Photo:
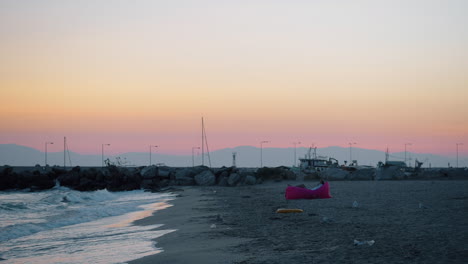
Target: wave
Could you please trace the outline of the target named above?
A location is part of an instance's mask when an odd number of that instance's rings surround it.
[[[81,192],[72,190],[65,187],[56,186],[53,189],[41,192],[27,192],[23,191],[9,192],[0,192],[0,242],[6,241],[48,230],[92,221],[107,217],[122,215],[131,212],[140,211],[144,210],[143,205],[145,205],[170,199],[174,196],[170,194],[158,194],[145,192],[141,190],[122,192],[110,192],[106,190],[101,190],[89,192]]]

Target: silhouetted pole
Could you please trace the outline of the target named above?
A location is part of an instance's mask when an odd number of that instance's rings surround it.
[[[353,142],[351,143],[347,143],[349,144],[350,156],[349,164],[351,165],[352,163],[352,145],[355,145],[356,143],[357,142]]]
[[[159,146],[154,145],[150,145],[150,167],[151,165],[151,150],[152,148],[156,148]]]
[[[45,142],[45,168],[47,165],[47,145],[50,144],[55,144],[52,142]]]
[[[260,168],[264,167],[263,166],[263,158],[262,149],[262,145],[265,143],[269,143],[269,141],[261,141],[260,144],[260,151],[261,149],[260,153],[260,157],[261,155],[260,160]]]
[[[193,168],[195,163],[194,160],[194,150],[196,149],[200,149],[200,147],[192,147],[192,166]]]
[[[406,164],[407,162],[407,145],[412,145],[412,143],[407,143],[403,144],[405,145],[405,155],[404,162],[405,160],[405,165],[408,165]]]
[[[458,160],[458,147],[459,145],[463,145],[463,143],[456,143],[456,163],[457,169],[459,167]]]
[[[204,149],[205,145],[204,140],[205,139],[204,134],[205,130],[204,132],[204,120],[202,116],[202,166],[204,166]]]
[[[296,146],[297,144],[301,144],[301,142],[293,142],[294,148],[294,166],[297,167],[296,154]]]
[[[66,168],[66,158],[67,148],[66,137],[64,137],[64,168]]]
[[[110,144],[102,144],[102,167],[104,167],[104,146],[110,146]]]

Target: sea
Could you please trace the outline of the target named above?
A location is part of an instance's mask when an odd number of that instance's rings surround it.
[[[40,192],[18,191],[0,192],[0,263],[123,263],[149,255],[157,254],[163,250],[156,246],[154,239],[176,230],[166,229],[160,224],[141,226],[131,224],[136,220],[153,215],[157,211],[170,207],[169,201],[175,199],[174,194],[164,193],[153,193],[140,190],[121,192],[110,192],[106,190],[101,190],[89,192],[80,192],[63,187],[57,186],[52,189]]]

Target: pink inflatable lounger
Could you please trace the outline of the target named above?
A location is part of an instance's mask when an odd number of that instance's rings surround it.
[[[291,199],[321,199],[332,198],[329,191],[329,183],[325,182],[323,185],[318,188],[314,190],[298,187],[292,186],[288,186],[286,189],[285,195],[286,199],[290,200]]]

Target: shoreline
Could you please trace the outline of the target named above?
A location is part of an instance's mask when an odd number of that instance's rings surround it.
[[[185,187],[176,190],[177,198],[168,202],[172,206],[163,210],[156,211],[152,216],[132,222],[136,225],[152,225],[156,223],[164,225],[157,229],[170,229],[175,231],[154,239],[156,242],[155,247],[162,250],[162,252],[127,262],[127,263],[132,264],[163,263],[233,263],[242,261],[242,258],[226,249],[237,246],[241,243],[247,241],[246,239],[224,236],[220,233],[229,229],[221,224],[218,216],[216,199],[211,196],[217,191],[209,187]]]
[[[317,182],[281,181],[250,186],[230,187],[184,187],[180,197],[170,202],[175,206],[157,212],[153,216],[134,222],[138,225],[161,223],[165,225],[160,228],[178,230],[158,238],[156,246],[164,252],[128,262],[133,264],[142,263],[261,263],[382,263],[463,263],[468,257],[468,181],[444,180],[440,181],[330,181],[331,199],[315,200],[285,200],[284,193],[287,184],[305,183],[310,188]],[[276,214],[276,208],[303,208],[304,214]],[[355,245],[354,241],[375,241],[372,245]],[[352,207],[355,200],[359,206]]]

